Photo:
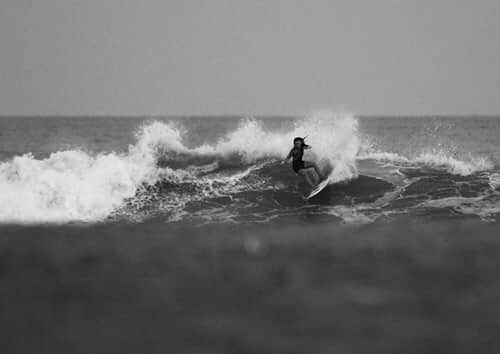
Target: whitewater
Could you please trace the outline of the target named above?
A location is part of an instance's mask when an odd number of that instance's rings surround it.
[[[412,135],[404,129],[395,130],[387,137],[388,127],[370,129],[370,118],[357,118],[350,113],[325,111],[312,114],[306,117],[285,119],[235,118],[221,131],[211,132],[211,138],[204,137],[204,132],[213,129],[215,118],[202,118],[191,124],[182,119],[148,119],[125,121],[131,140],[122,139],[116,146],[113,137],[106,136],[108,146],[103,149],[89,148],[95,136],[80,134],[80,143],[67,149],[53,151],[59,140],[72,138],[59,135],[49,147],[45,141],[38,142],[45,148],[26,152],[14,151],[0,161],[0,223],[93,223],[117,220],[144,221],[151,217],[164,217],[165,222],[188,220],[244,222],[266,221],[292,214],[299,215],[306,213],[333,215],[347,222],[370,222],[382,216],[438,207],[476,215],[486,220],[498,214],[498,147],[494,141],[487,147],[456,146],[461,140],[435,130],[430,135],[426,124],[415,133],[424,142],[411,146]],[[317,162],[322,170],[330,176],[330,189],[316,201],[304,202],[305,187],[288,164],[282,163],[295,136],[304,136],[313,149],[306,152],[305,159]],[[87,124],[101,124],[94,119]],[[460,121],[452,123],[460,127]]]

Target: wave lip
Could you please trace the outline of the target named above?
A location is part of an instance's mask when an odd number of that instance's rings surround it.
[[[122,217],[138,221],[160,215],[172,220],[189,220],[190,214],[205,217],[220,215],[240,220],[258,210],[262,219],[269,220],[288,211],[300,213],[309,207],[322,204],[317,201],[305,202],[297,178],[290,168],[279,164],[287,154],[295,136],[305,136],[312,149],[305,151],[304,159],[316,162],[330,178],[332,198],[328,199],[329,213],[354,222],[372,222],[379,213],[380,205],[368,205],[373,211],[362,209],[354,195],[361,190],[371,195],[373,191],[363,183],[363,175],[375,176],[402,187],[408,182],[426,181],[436,188],[433,195],[445,204],[452,202],[472,213],[480,212],[483,207],[489,216],[497,213],[496,194],[484,204],[480,200],[444,199],[464,190],[464,196],[477,196],[476,185],[484,178],[494,193],[499,187],[498,177],[489,159],[470,156],[465,158],[443,151],[416,151],[408,156],[372,148],[361,151],[361,142],[358,133],[358,122],[351,114],[324,112],[317,112],[303,119],[270,129],[261,121],[253,119],[243,119],[236,128],[210,143],[190,145],[189,134],[180,122],[150,122],[138,128],[135,141],[126,152],[92,154],[79,150],[56,151],[44,159],[37,159],[31,154],[20,155],[0,163],[0,223],[44,223],[99,222]],[[384,203],[384,213],[397,209],[397,203],[413,208],[415,204],[407,199]],[[421,202],[430,191],[424,186],[424,192],[415,194],[415,202]],[[441,207],[440,202],[429,202],[429,206]],[[469,201],[479,208],[466,208]],[[356,179],[360,169],[362,176]]]
[[[358,136],[358,121],[349,113],[334,113],[326,111],[314,113],[302,120],[296,122],[292,130],[280,131],[267,131],[259,121],[250,118],[243,120],[237,129],[230,132],[213,144],[205,144],[191,148],[185,145],[182,127],[172,123],[154,122],[142,128],[137,135],[137,149],[144,151],[150,151],[155,155],[167,160],[176,156],[205,157],[210,157],[215,160],[226,160],[237,157],[240,163],[247,165],[265,159],[281,159],[285,157],[292,146],[292,141],[295,136],[307,136],[307,141],[314,149],[305,151],[305,159],[313,160],[321,164],[326,170],[329,166],[332,183],[357,176],[356,157],[360,144]]]
[[[452,174],[466,176],[479,172],[492,170],[494,166],[488,158],[482,157],[470,157],[467,159],[462,160],[452,156],[443,151],[439,151],[430,153],[421,153],[412,158],[410,158],[391,152],[372,151],[363,153],[358,156],[358,159],[363,160],[374,160],[389,163],[400,164],[405,167],[418,166],[426,166],[441,169],[443,169]]]
[[[453,157],[448,156],[442,152],[436,153],[438,154],[426,153],[422,154],[415,158],[415,162],[436,167],[444,167],[449,173],[466,176],[479,172],[493,169],[493,165],[487,158],[472,158],[468,161],[463,161]]]
[[[237,129],[227,134],[214,143],[191,147],[185,144],[186,134],[182,126],[173,122],[151,122],[138,129],[135,143],[130,145],[126,153],[120,154],[112,152],[94,155],[78,150],[57,151],[44,159],[37,159],[31,154],[17,156],[0,164],[0,223],[62,223],[78,221],[89,222],[103,221],[137,196],[139,191],[148,185],[153,186],[161,180],[171,180],[174,187],[184,183],[192,186],[190,190],[175,188],[169,192],[165,205],[181,204],[219,194],[229,195],[235,191],[250,188],[255,184],[265,190],[264,182],[242,182],[242,178],[262,161],[273,161],[284,158],[291,147],[293,137],[308,135],[314,150],[307,152],[306,158],[335,166],[331,173],[334,181],[351,178],[356,175],[355,155],[359,144],[357,137],[357,122],[352,115],[325,113],[316,114],[296,123],[293,128],[285,131],[266,131],[261,122],[251,119],[243,120]],[[223,172],[229,161],[233,159],[232,170],[217,174],[217,168]],[[162,158],[166,166],[157,165]],[[212,175],[208,177],[202,177],[203,173]],[[181,163],[174,164],[176,157]]]

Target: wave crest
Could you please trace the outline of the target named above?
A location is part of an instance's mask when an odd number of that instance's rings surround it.
[[[122,216],[135,220],[154,215],[182,215],[198,211],[204,215],[210,211],[225,213],[238,205],[243,209],[273,207],[281,208],[288,203],[290,208],[305,206],[300,189],[290,167],[281,166],[278,162],[287,155],[295,136],[305,136],[312,149],[305,151],[304,159],[317,162],[323,172],[329,174],[331,183],[353,179],[358,176],[358,161],[362,175],[367,173],[393,179],[396,184],[402,182],[391,174],[395,168],[405,167],[424,174],[430,171],[427,167],[452,174],[466,176],[494,168],[489,159],[470,156],[466,158],[441,150],[409,151],[407,156],[392,152],[362,147],[358,132],[358,121],[350,113],[315,112],[304,119],[269,125],[265,121],[249,118],[241,120],[236,128],[214,140],[196,145],[191,142],[192,133],[182,121],[153,121],[138,127],[134,143],[123,153],[112,152],[93,154],[80,150],[70,150],[55,152],[43,159],[37,159],[31,154],[21,155],[0,163],[0,222],[43,223],[61,223],[77,221],[94,222]],[[498,190],[498,179],[495,173],[489,181],[492,190]],[[277,200],[265,198],[275,192]]]
[[[141,127],[137,132],[135,144],[130,145],[126,153],[120,154],[112,152],[94,155],[78,150],[58,151],[43,159],[37,159],[31,154],[21,155],[0,164],[0,222],[51,222],[96,221],[105,219],[124,204],[126,200],[135,196],[139,188],[145,185],[153,185],[159,181],[167,179],[169,175],[189,175],[192,180],[197,172],[189,165],[203,165],[212,161],[212,168],[218,168],[230,159],[236,157],[236,165],[250,165],[259,160],[274,160],[283,158],[291,146],[293,137],[307,135],[314,148],[313,153],[308,152],[306,158],[335,166],[332,172],[335,181],[356,176],[355,157],[359,143],[356,135],[357,121],[351,116],[321,112],[296,123],[292,130],[278,132],[266,131],[261,122],[251,119],[243,120],[237,129],[230,132],[213,144],[205,144],[195,147],[185,145],[186,133],[179,123],[154,121]],[[242,172],[236,171],[229,174],[207,178],[206,185],[215,183],[230,186],[234,183],[234,175]],[[189,195],[184,195],[182,200],[189,200]],[[158,165],[163,160],[164,165]]]
[[[48,158],[37,160],[30,154],[14,157],[11,161],[0,163],[0,206],[0,220],[4,222],[49,222],[94,221],[101,220],[107,216],[127,198],[133,196],[138,186],[145,181],[153,177],[150,161],[139,158],[133,154],[124,156],[112,153],[92,156],[82,151],[70,151],[52,153]]]
[[[362,153],[358,157],[359,160],[368,160],[368,159],[401,165],[406,167],[417,166],[426,166],[445,170],[449,173],[457,175],[465,176],[484,171],[492,170],[494,167],[492,162],[487,157],[480,157],[470,156],[466,159],[459,159],[446,152],[441,150],[432,152],[423,152],[413,157],[409,158],[393,152],[383,152],[374,150]]]

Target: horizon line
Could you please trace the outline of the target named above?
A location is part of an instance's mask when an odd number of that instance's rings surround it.
[[[306,116],[309,114],[243,114],[244,113],[236,114],[231,113],[223,114],[213,114],[208,114],[0,114],[0,118],[86,118],[145,118],[243,118],[247,117],[260,118],[296,118]],[[445,114],[441,113],[437,114],[385,114],[381,113],[371,114],[356,114],[347,111],[347,113],[351,113],[354,117],[363,118],[414,118],[437,117],[455,117],[460,118],[485,117],[500,118],[500,114],[467,113],[463,114]],[[343,113],[333,111],[333,113]]]

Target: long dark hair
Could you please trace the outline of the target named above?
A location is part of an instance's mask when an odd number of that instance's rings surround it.
[[[310,146],[305,143],[305,138],[307,137],[295,137],[293,141],[294,145],[296,142],[296,141],[300,141],[302,144],[302,148],[305,148]]]

